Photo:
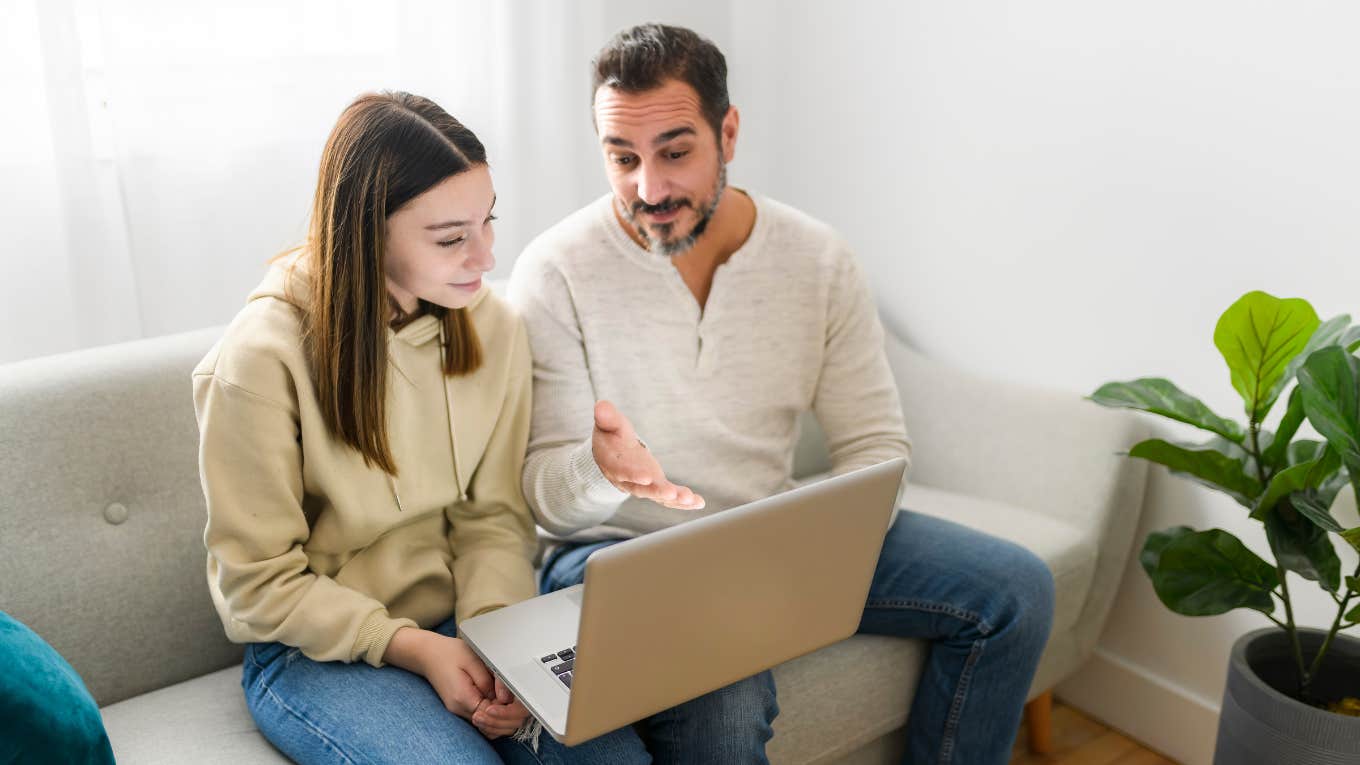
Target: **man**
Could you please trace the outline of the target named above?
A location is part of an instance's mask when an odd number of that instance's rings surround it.
[[[539,236],[516,262],[509,295],[526,320],[535,359],[534,415],[523,487],[540,525],[561,540],[546,562],[541,584],[546,592],[580,582],[586,557],[600,547],[789,489],[799,415],[810,408],[825,431],[836,474],[911,452],[871,293],[850,249],[829,227],[784,204],[726,185],[726,165],[734,159],[740,115],[728,102],[725,59],[714,45],[686,29],[646,24],[623,32],[608,43],[594,62],[593,115],[612,191]],[[1045,564],[1020,547],[950,523],[903,510],[887,534],[859,631],[928,639],[932,646],[908,720],[908,763],[1006,763],[1027,691],[1052,621],[1053,582]],[[769,671],[644,720],[646,743],[658,762],[763,762],[777,705]]]

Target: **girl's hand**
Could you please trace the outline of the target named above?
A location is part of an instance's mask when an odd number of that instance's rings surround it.
[[[528,717],[529,713],[520,701],[514,697],[499,678],[494,678],[494,698],[486,701],[475,713],[471,719],[472,723],[489,739],[510,735],[517,731]]]
[[[440,698],[447,710],[471,722],[488,740],[515,733],[528,716],[528,711],[488,669],[470,648],[460,639],[447,637],[432,631],[403,627],[394,634],[384,655],[384,661],[425,677]]]
[[[448,711],[471,721],[476,711],[495,697],[495,685],[491,673],[469,647],[458,638],[451,638],[432,631],[403,627],[394,634],[384,655],[384,661],[425,677],[437,694]]]

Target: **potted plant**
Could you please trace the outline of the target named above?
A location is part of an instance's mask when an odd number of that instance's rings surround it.
[[[1160,600],[1173,611],[1188,616],[1217,615],[1239,607],[1258,611],[1277,625],[1246,634],[1233,645],[1214,762],[1219,765],[1303,765],[1360,762],[1360,665],[1360,640],[1343,633],[1360,623],[1360,567],[1344,576],[1333,537],[1360,551],[1360,527],[1344,528],[1329,511],[1335,499],[1347,486],[1360,501],[1360,328],[1345,314],[1322,323],[1306,300],[1277,298],[1259,291],[1245,294],[1220,316],[1213,340],[1226,361],[1233,385],[1245,403],[1246,424],[1220,416],[1167,379],[1147,378],[1104,384],[1090,398],[1099,404],[1148,412],[1198,428],[1209,435],[1201,444],[1176,444],[1156,437],[1134,445],[1127,455],[1164,465],[1175,473],[1227,494],[1263,525],[1274,562],[1267,562],[1227,531],[1179,526],[1149,534],[1139,558]],[[1336,604],[1336,616],[1326,630],[1298,626],[1287,576],[1289,572],[1316,583]],[[1263,425],[1289,384],[1294,383],[1273,432]],[[1299,430],[1306,421],[1322,439],[1301,437]]]

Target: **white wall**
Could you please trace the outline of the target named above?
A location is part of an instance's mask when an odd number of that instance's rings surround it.
[[[763,156],[733,175],[835,223],[864,258],[889,323],[929,353],[996,376],[1088,393],[1104,381],[1148,375],[1168,376],[1227,416],[1243,415],[1211,338],[1217,316],[1250,288],[1309,299],[1323,316],[1360,311],[1360,49],[1354,43],[1360,8],[1346,3],[1149,2],[1121,4],[1061,0],[1046,2],[779,3],[771,23],[782,71],[776,96],[761,92],[761,109],[746,109],[747,138],[740,157]],[[1266,619],[1245,612],[1195,620],[1171,614],[1157,601],[1140,568],[1131,564],[1098,656],[1101,683],[1070,684],[1084,707],[1185,762],[1209,762],[1230,642]],[[1265,555],[1265,537],[1239,506],[1157,470],[1140,535],[1175,524],[1227,528]],[[1335,609],[1315,584],[1291,578],[1305,624],[1329,624]],[[1360,523],[1348,506],[1337,511],[1343,522]],[[1343,554],[1343,566],[1353,571],[1356,556]]]

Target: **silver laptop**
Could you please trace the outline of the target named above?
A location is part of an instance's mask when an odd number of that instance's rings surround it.
[[[858,627],[906,463],[898,458],[601,549],[587,559],[584,583],[466,620],[458,633],[556,739],[567,745],[578,744],[850,636]]]

